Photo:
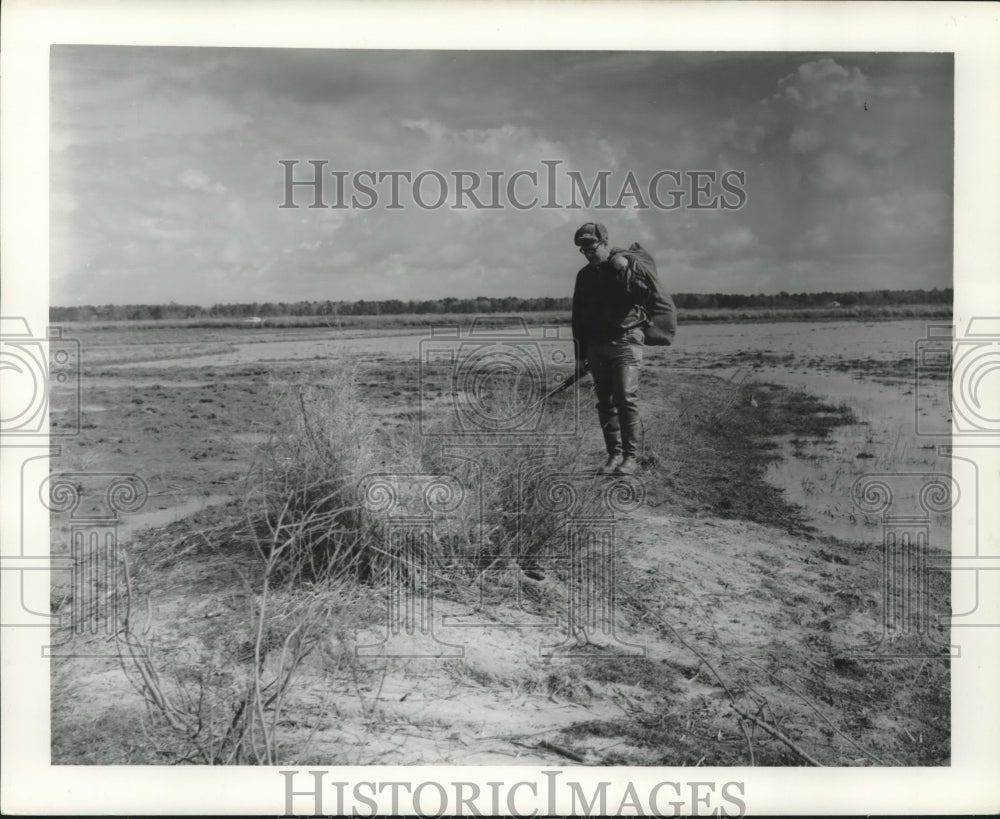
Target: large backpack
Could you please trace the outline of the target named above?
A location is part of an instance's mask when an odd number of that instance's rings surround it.
[[[639,272],[644,273],[651,289],[647,302],[643,306],[649,318],[649,323],[644,329],[644,344],[651,346],[671,346],[677,331],[676,309],[672,299],[663,289],[659,281],[655,262],[651,255],[636,241],[624,253],[631,261],[634,268]]]

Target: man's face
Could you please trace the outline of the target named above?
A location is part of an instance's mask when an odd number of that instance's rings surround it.
[[[605,243],[592,244],[594,245],[581,246],[579,250],[591,265],[595,265],[605,261],[609,258],[609,246]]]

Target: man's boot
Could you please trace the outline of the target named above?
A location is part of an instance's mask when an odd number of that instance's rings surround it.
[[[598,474],[607,475],[615,472],[622,460],[621,455],[617,453],[610,453],[605,464],[598,469]]]
[[[614,470],[615,474],[629,475],[640,469],[636,457],[640,433],[638,415],[633,417],[624,418],[620,421],[623,452],[624,457]]]
[[[626,455],[614,469],[614,474],[623,475],[629,475],[634,473],[639,470],[639,465],[635,457],[631,455]]]
[[[621,458],[622,450],[622,439],[619,421],[617,412],[607,413],[599,410],[599,418],[608,456],[606,463],[598,469],[598,474],[611,474],[617,466]]]

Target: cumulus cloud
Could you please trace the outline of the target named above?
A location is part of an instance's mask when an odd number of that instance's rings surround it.
[[[570,237],[582,221],[604,220],[619,245],[638,240],[654,252],[670,290],[835,287],[849,253],[879,254],[878,270],[897,271],[899,287],[926,280],[945,286],[950,238],[951,63],[940,55],[859,55],[483,52],[465,53],[56,47],[52,60],[53,301],[143,301],[172,287],[168,300],[221,301],[314,298],[437,298],[447,295],[566,295],[580,261]],[[281,209],[283,176],[278,159],[329,159],[328,170],[437,170],[454,186],[452,172],[535,171],[544,197],[544,160],[558,160],[556,199],[570,200],[569,172],[579,172],[588,187],[600,170],[610,171],[609,198],[615,200],[629,171],[642,187],[658,169],[745,171],[746,205],[734,211],[640,210],[625,196],[623,210],[489,210]]]
[[[923,282],[949,268],[951,227],[950,181],[951,147],[950,93],[943,90],[949,67],[944,59],[930,86],[943,89],[937,95],[916,99],[913,75],[899,66],[916,69],[918,63],[902,60],[894,71],[879,70],[878,60],[837,56],[806,60],[777,79],[772,91],[737,120],[748,133],[762,127],[766,135],[757,141],[757,156],[773,170],[764,183],[753,184],[753,165],[748,170],[748,217],[761,240],[759,251],[773,250],[799,278],[811,263],[820,281],[820,270],[830,272],[842,265],[846,277],[858,255],[878,260],[877,268],[884,272],[896,265],[901,287],[909,272],[920,269]]]
[[[898,253],[909,259],[915,254],[936,253],[939,261],[944,260],[949,246],[952,200],[948,192],[927,188],[911,187],[906,189],[845,200],[823,213],[822,221],[814,222],[792,245],[793,253],[802,257],[831,256],[848,253],[887,254]]]
[[[857,66],[844,67],[831,57],[801,64],[795,72],[779,80],[777,90],[770,98],[770,102],[785,102],[808,111],[826,110],[845,104],[860,107],[866,99],[877,94],[885,94],[885,89],[877,91]]]

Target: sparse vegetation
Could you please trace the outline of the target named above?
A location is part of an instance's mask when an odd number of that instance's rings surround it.
[[[652,646],[652,655],[638,657],[581,633],[543,657],[537,647],[558,644],[572,596],[592,580],[565,561],[569,522],[601,511],[606,483],[588,476],[596,457],[589,398],[582,401],[583,429],[575,430],[572,394],[557,397],[540,414],[523,411],[547,386],[503,371],[453,393],[447,370],[425,372],[421,420],[410,362],[375,357],[354,368],[341,361],[284,362],[210,371],[163,373],[111,408],[99,430],[131,458],[156,462],[144,449],[161,434],[180,457],[150,483],[158,498],[207,470],[232,499],[175,523],[142,533],[129,551],[130,576],[118,591],[130,605],[119,635],[123,665],[138,693],[142,718],[123,692],[119,711],[53,730],[54,761],[227,764],[392,762],[410,731],[452,732],[447,697],[487,697],[497,704],[499,749],[597,764],[944,764],[948,755],[947,657],[857,663],[844,657],[831,624],[851,622],[876,631],[880,564],[877,550],[819,535],[801,512],[763,479],[779,433],[813,444],[854,419],[850,411],[765,382],[645,368],[644,525],[650,528],[648,549],[619,540],[614,566],[621,585],[614,609],[622,638]],[[357,647],[384,639],[390,575],[413,590],[433,586],[435,606],[453,620],[481,624],[463,658],[421,660],[357,654]],[[587,706],[572,722],[533,724],[514,719],[526,697],[530,702]],[[393,541],[388,521],[434,521],[424,540]],[[473,389],[478,410],[497,431],[472,431],[459,411]],[[54,664],[54,700],[61,701],[63,683],[86,665],[79,659]],[[445,703],[436,715],[406,708],[421,698]],[[167,420],[177,417],[199,434],[183,437]],[[153,430],[139,434],[136,420],[156,415]],[[235,430],[254,430],[252,442],[226,439]],[[541,567],[544,580],[526,581],[521,570]],[[745,616],[754,629],[752,651],[739,621]],[[935,607],[947,603],[947,585],[937,585]],[[638,531],[617,513],[618,532]],[[921,701],[913,679],[932,693]]]

